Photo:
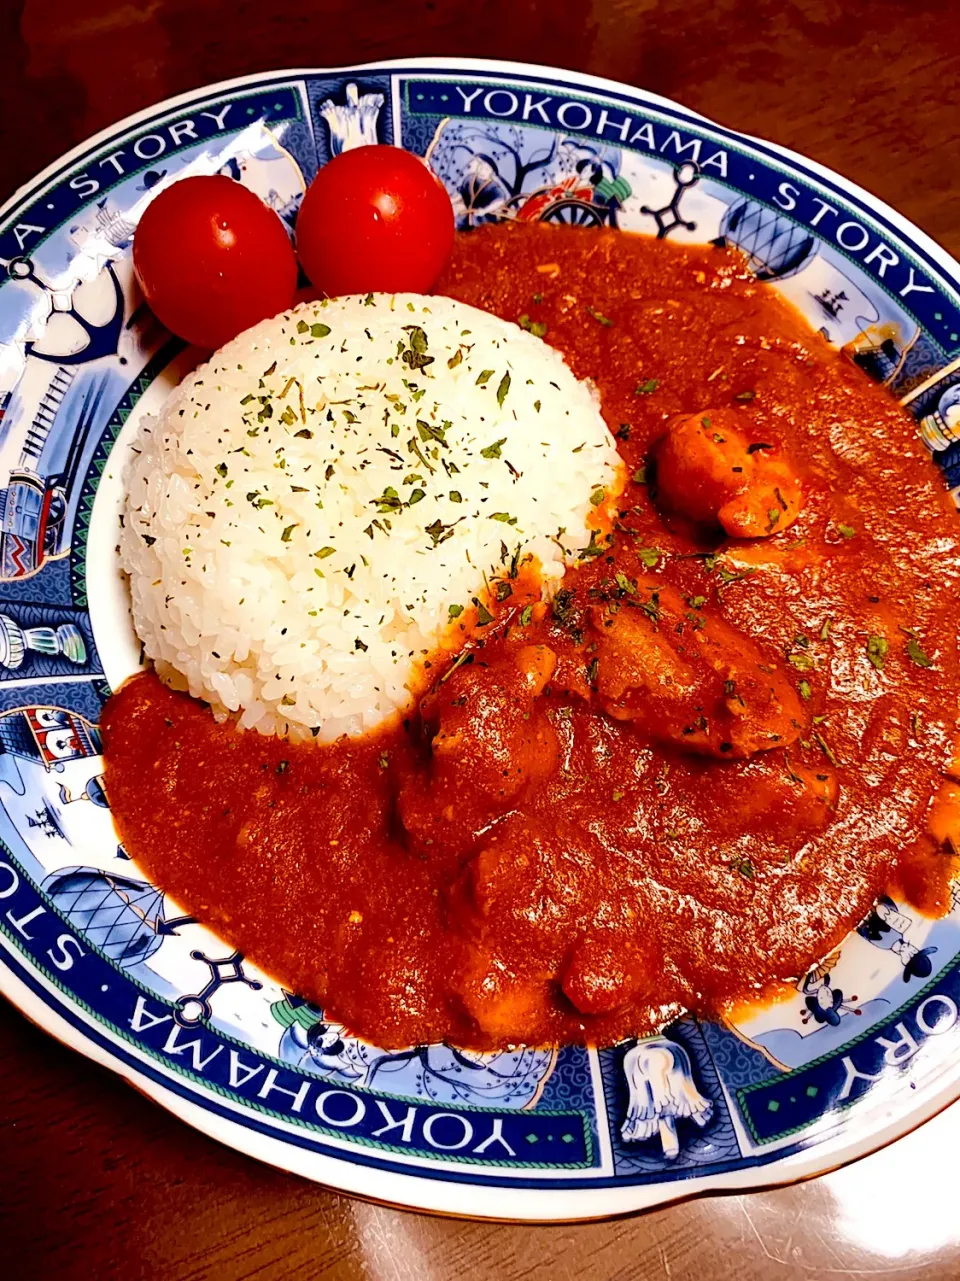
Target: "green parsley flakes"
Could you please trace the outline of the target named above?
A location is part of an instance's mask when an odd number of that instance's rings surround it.
[[[800,652],[796,652],[787,654],[787,660],[796,669],[800,671],[809,671],[815,669],[815,662],[813,658],[807,654]]]
[[[585,310],[596,322],[605,327],[613,327],[613,321],[592,307],[588,305]]]
[[[481,627],[489,625],[494,620],[494,616],[478,597],[473,597],[472,602],[477,610],[477,626]]]
[[[918,640],[915,636],[911,636],[908,641],[906,648],[906,652],[909,658],[917,665],[924,668],[929,668],[933,666],[933,661],[923,650]]]
[[[543,338],[547,332],[547,327],[546,323],[538,321],[533,321],[528,314],[524,314],[519,317],[518,323],[520,327],[531,333],[536,337]]]
[[[885,637],[877,635],[870,635],[867,642],[867,657],[871,664],[878,670],[882,671],[889,648],[889,644]]]

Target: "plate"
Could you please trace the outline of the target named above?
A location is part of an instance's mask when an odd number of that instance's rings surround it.
[[[424,59],[344,69],[282,72],[210,86],[136,115],[79,147],[19,192],[0,212],[0,987],[40,1027],[119,1074],[198,1129],[258,1158],[353,1194],[430,1211],[508,1219],[571,1220],[629,1212],[690,1194],[776,1184],[825,1171],[904,1133],[960,1095],[960,899],[936,922],[885,899],[829,959],[803,978],[793,999],[724,1026],[685,1017],[656,1036],[606,1049],[519,1049],[484,1055],[437,1044],[387,1052],[361,1041],[261,972],[150,884],[117,841],[103,784],[98,719],[105,698],[139,663],[114,554],[123,457],[140,416],[156,408],[192,358],[145,309],[132,276],[130,243],[140,213],[159,191],[185,173],[224,173],[253,189],[292,226],[306,182],[332,154],[373,141],[392,142],[427,158],[450,192],[461,229],[522,213],[558,223],[617,226],[690,242],[724,241],[741,247],[753,269],[912,412],[948,487],[960,501],[960,268],[910,223],[849,182],[792,153],[721,128],[661,98],[611,82],[529,65]]]

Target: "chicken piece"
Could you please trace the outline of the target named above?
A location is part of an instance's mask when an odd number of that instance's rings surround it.
[[[636,1000],[642,991],[652,989],[660,975],[652,957],[642,955],[639,949],[625,947],[623,938],[617,934],[607,937],[603,931],[579,939],[566,966],[562,980],[562,991],[580,1013],[590,1015],[610,1013]]]
[[[538,1039],[545,1011],[549,1006],[550,997],[545,979],[519,978],[482,949],[471,950],[462,972],[452,979],[452,993],[460,1002],[482,1033],[494,1041]]]
[[[732,839],[749,835],[764,839],[775,829],[778,841],[802,840],[805,835],[823,827],[833,815],[838,804],[840,785],[836,771],[824,759],[811,766],[803,763],[796,753],[786,752],[782,755],[756,754],[750,761],[727,770],[716,770],[710,762],[703,762],[703,787],[709,789],[713,800],[711,821],[718,836]]]
[[[514,661],[523,681],[532,697],[538,696],[550,681],[557,666],[557,656],[553,650],[542,644],[524,645],[515,652]]]
[[[535,900],[542,891],[541,881],[536,863],[536,851],[524,841],[500,840],[495,838],[474,857],[465,870],[464,883],[469,892],[471,903],[482,920],[507,917],[514,908]]]
[[[457,667],[422,701],[421,714],[424,729],[430,740],[431,761],[428,773],[415,775],[401,790],[398,809],[407,832],[434,840],[455,829],[477,832],[494,818],[508,810],[527,785],[550,776],[557,768],[558,750],[556,735],[537,699],[557,666],[554,652],[543,645],[529,645],[507,650],[502,661],[490,668],[481,662]]]
[[[789,745],[798,738],[809,720],[798,696],[773,657],[720,618],[705,611],[688,609],[678,590],[649,578],[640,580],[616,610],[594,606],[590,617],[598,638],[596,652],[596,691],[605,712],[616,719],[633,721],[655,741],[670,742],[689,751],[728,759],[749,757],[756,752]]]
[[[459,668],[423,703],[422,712],[426,724],[436,727],[432,739],[433,771],[436,781],[445,779],[502,801],[513,798],[530,781],[554,772],[557,747],[552,728],[534,704],[557,664],[554,652],[545,646],[525,646],[511,653],[512,661],[498,666],[495,675],[478,664]]]
[[[804,503],[800,483],[791,460],[776,442],[753,435],[739,413],[729,409],[703,411],[675,419],[655,450],[658,494],[666,506],[701,524],[720,527],[733,538],[763,538],[784,530],[795,521]]]

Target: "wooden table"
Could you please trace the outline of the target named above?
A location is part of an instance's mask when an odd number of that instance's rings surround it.
[[[697,1201],[631,1220],[578,1227],[524,1228],[431,1219],[351,1201],[259,1165],[196,1134],[5,1009],[0,1009],[0,1275],[6,1278],[165,1278],[194,1281],[292,1277],[427,1281],[444,1278],[701,1278],[705,1280],[851,1276],[960,1277],[960,1235],[953,1154],[960,1143],[960,1105],[884,1152],[813,1183],[761,1194]],[[952,0],[708,0],[425,0],[139,0],[3,0],[0,10],[4,73],[0,80],[0,197],[90,133],[160,99],[228,76],[288,66],[321,66],[415,54],[454,54],[532,60],[616,77],[672,97],[728,125],[775,140],[828,164],[890,202],[959,256],[960,223],[951,191],[960,172],[960,33]]]

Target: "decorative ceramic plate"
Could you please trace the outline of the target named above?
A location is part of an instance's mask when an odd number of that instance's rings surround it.
[[[960,1095],[960,905],[936,922],[885,899],[832,956],[799,983],[795,997],[728,1026],[683,1019],[656,1036],[597,1052],[580,1048],[477,1054],[438,1044],[388,1053],[357,1039],[257,970],[149,883],[118,844],[102,782],[98,718],[105,698],[139,663],[114,550],[122,461],[139,416],[158,407],[190,358],[143,306],[131,272],[131,234],[155,193],[186,173],[224,173],[251,188],[292,225],[306,184],[331,154],[372,141],[392,142],[427,158],[449,190],[460,228],[534,212],[551,221],[624,228],[692,242],[724,241],[741,247],[754,269],[910,410],[947,484],[960,496],[960,268],[923,234],[858,188],[799,156],[720,128],[660,98],[614,83],[538,67],[430,59],[333,71],[294,71],[218,84],[145,111],[78,148],[13,197],[0,214],[0,990],[41,1027],[121,1075],[187,1122],[242,1151],[348,1192],[428,1210],[515,1219],[566,1220],[623,1213],[689,1194],[778,1183],[822,1172],[902,1134]]]

